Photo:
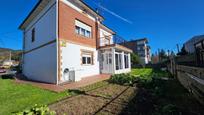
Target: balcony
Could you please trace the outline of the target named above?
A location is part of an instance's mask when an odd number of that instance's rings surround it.
[[[117,35],[110,35],[112,36],[107,36],[100,38],[100,47],[109,46],[114,44],[123,45],[124,47],[124,44],[128,41],[123,38]]]

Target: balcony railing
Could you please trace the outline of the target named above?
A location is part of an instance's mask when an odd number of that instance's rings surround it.
[[[117,35],[112,35],[114,36],[107,36],[107,38],[100,38],[100,46],[104,46],[108,45],[117,44],[123,45],[128,41],[123,38]],[[113,39],[110,39],[111,38]]]

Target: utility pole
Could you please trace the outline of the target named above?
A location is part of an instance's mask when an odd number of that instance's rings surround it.
[[[179,54],[180,51],[179,44],[177,44],[177,48]]]

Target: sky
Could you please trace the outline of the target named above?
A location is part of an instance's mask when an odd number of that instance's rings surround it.
[[[114,30],[117,34],[127,40],[131,40],[143,38],[149,38],[149,44],[152,48],[152,52],[155,53],[159,49],[161,49],[177,51],[176,46],[177,43],[181,47],[184,42],[188,40],[194,36],[204,34],[204,0],[83,0],[88,4],[94,9],[98,8],[100,13],[105,17],[104,24]],[[0,9],[0,47],[5,47],[15,49],[22,49],[22,32],[17,28],[29,13],[38,1],[36,0],[1,0]]]

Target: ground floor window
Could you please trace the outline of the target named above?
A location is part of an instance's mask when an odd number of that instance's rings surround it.
[[[82,65],[93,65],[93,52],[87,51],[82,51],[81,54],[82,59],[81,57],[82,60]]]
[[[120,53],[116,53],[115,56],[115,60],[116,70],[124,69],[123,68],[122,61],[122,54]]]
[[[125,68],[129,68],[129,59],[128,54],[124,54],[125,67]]]

